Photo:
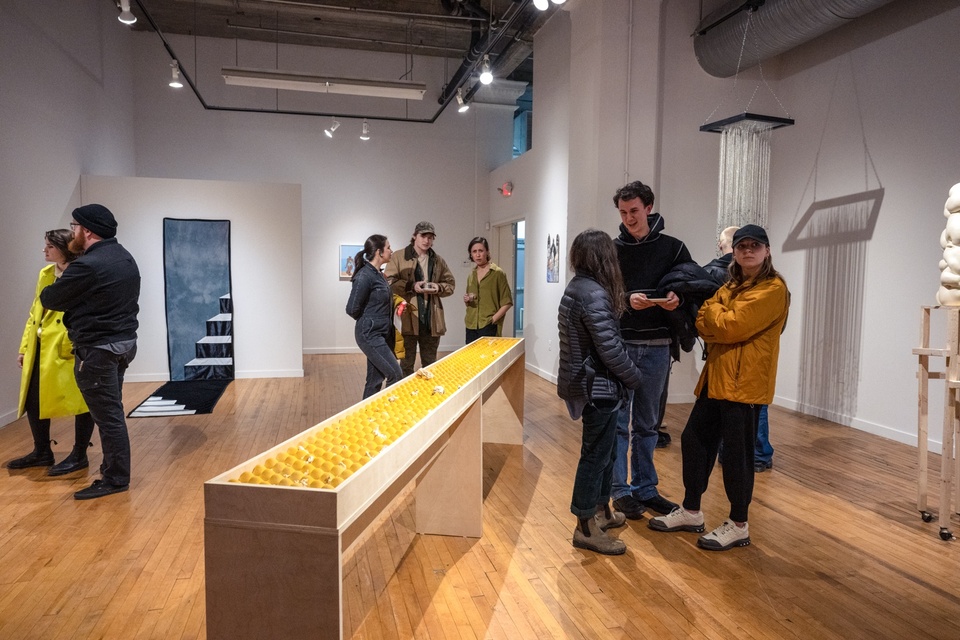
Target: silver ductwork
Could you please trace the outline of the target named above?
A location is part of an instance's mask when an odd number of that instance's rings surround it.
[[[731,77],[737,72],[745,28],[748,20],[752,21],[740,68],[749,68],[762,61],[785,52],[818,36],[891,2],[891,0],[735,0],[726,4],[703,19],[694,34],[695,54],[702,68],[711,75],[717,77]],[[758,6],[756,10],[750,15],[751,8]]]

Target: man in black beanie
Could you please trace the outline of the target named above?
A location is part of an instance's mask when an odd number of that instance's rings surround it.
[[[140,274],[135,260],[116,240],[117,223],[112,213],[103,205],[91,204],[73,210],[71,250],[82,255],[70,264],[59,279],[41,292],[40,299],[45,308],[64,311],[64,322],[74,346],[76,382],[99,430],[103,454],[101,478],[73,495],[78,500],[96,498],[127,490],[130,482],[130,446],[122,400],[122,387],[125,370],[136,354],[138,300],[140,289]]]

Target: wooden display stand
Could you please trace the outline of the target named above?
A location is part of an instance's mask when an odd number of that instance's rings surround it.
[[[416,527],[417,533],[474,537],[482,536],[482,441],[522,444],[524,371],[525,365],[523,340],[517,340],[508,350],[333,490],[326,490],[228,482],[247,470],[355,410],[356,405],[205,483],[205,561],[207,637],[211,640],[231,640],[275,638],[343,638],[343,555],[414,478]]]
[[[927,508],[928,478],[928,436],[929,380],[944,380],[944,405],[941,456],[939,514],[940,537],[944,540],[955,539],[949,528],[954,485],[954,478],[960,478],[960,404],[957,399],[960,386],[960,307],[922,306],[921,313],[920,347],[913,350],[913,354],[918,356],[918,474],[918,509],[924,522],[930,522],[934,518]],[[943,310],[947,315],[946,348],[930,348],[930,322],[932,310]],[[943,372],[930,372],[930,357],[944,357],[945,364]],[[960,495],[955,503],[960,507]]]

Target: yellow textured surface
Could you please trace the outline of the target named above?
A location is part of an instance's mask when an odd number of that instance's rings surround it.
[[[230,480],[234,482],[320,489],[334,489],[367,462],[385,449],[442,403],[448,396],[480,373],[519,340],[514,338],[482,338],[390,387],[383,393],[357,405],[338,418],[309,432],[301,441]]]

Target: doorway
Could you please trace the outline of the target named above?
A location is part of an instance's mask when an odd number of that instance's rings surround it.
[[[506,274],[510,283],[514,302],[504,321],[504,335],[510,335],[511,330],[514,337],[523,337],[525,262],[525,253],[524,249],[525,225],[524,219],[515,222],[497,226],[497,255],[494,260]]]

